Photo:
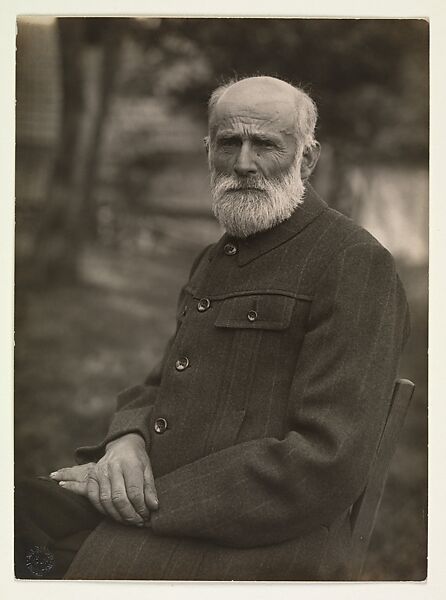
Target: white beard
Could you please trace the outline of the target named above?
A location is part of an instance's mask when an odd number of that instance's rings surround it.
[[[297,154],[295,160],[285,175],[279,179],[269,180],[261,175],[254,175],[246,177],[240,177],[236,175],[218,175],[211,166],[211,183],[212,209],[215,216],[220,223],[229,234],[237,238],[244,238],[255,233],[269,229],[289,218],[298,205],[302,203],[305,189],[300,173],[301,155]]]

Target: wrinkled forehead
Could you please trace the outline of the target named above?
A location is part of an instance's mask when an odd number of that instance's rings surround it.
[[[264,98],[253,95],[252,97],[244,98],[242,100],[222,97],[215,106],[210,116],[209,127],[211,135],[222,129],[228,129],[254,131],[269,131],[277,133],[293,135],[296,131],[296,113],[295,104],[291,98],[278,97],[274,98]]]

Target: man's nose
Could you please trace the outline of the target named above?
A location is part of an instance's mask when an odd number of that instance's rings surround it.
[[[257,173],[257,167],[253,153],[252,149],[248,142],[243,142],[236,160],[234,167],[235,172],[240,176],[245,176],[252,175]]]

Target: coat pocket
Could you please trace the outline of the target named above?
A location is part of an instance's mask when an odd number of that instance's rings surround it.
[[[275,330],[283,330],[289,327],[296,301],[294,297],[278,293],[254,293],[250,294],[239,295],[225,299],[222,302],[215,321],[215,326],[223,328],[252,329]]]

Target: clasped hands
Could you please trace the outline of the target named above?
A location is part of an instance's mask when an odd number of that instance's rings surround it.
[[[61,469],[52,473],[49,477],[58,482],[60,486],[77,494],[87,497],[98,511],[121,523],[138,526],[148,526],[150,521],[150,512],[158,509],[158,502],[152,470],[149,457],[146,451],[144,439],[139,434],[127,434],[107,444],[104,456],[96,463],[89,463]]]

